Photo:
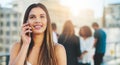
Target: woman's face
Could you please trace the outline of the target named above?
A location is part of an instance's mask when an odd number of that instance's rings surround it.
[[[30,25],[30,26],[32,29],[32,33],[35,34],[40,34],[45,32],[47,25],[47,17],[45,12],[42,8],[38,7],[34,8],[30,11],[28,18],[28,21]]]
[[[80,32],[83,37],[85,34],[84,30],[85,29],[81,28]]]

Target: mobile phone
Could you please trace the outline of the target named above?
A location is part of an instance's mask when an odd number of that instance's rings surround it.
[[[31,32],[27,32],[29,33],[26,33],[26,35],[31,36]],[[30,26],[29,23],[28,26]],[[27,30],[28,30],[28,29],[27,28]]]
[[[27,33],[26,34],[26,35],[31,36],[31,33],[29,32]]]

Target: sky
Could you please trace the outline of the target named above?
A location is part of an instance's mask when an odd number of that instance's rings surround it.
[[[75,14],[73,15],[79,14],[76,12],[80,11],[77,9],[83,9],[88,8],[93,9],[95,13],[95,17],[101,17],[102,16],[103,6],[103,1],[104,1],[104,2],[106,5],[110,3],[120,3],[120,0],[66,0],[60,0],[61,5],[68,6],[71,10],[72,12],[71,13]],[[14,0],[0,0],[0,5],[3,7],[10,7],[9,3],[13,1]]]
[[[13,1],[14,0],[0,0],[0,5],[4,7],[9,7],[9,3]]]
[[[107,3],[120,3],[120,0],[106,0]]]

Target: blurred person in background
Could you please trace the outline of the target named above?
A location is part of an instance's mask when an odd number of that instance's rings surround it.
[[[98,24],[97,23],[93,23],[92,26],[95,31],[94,33],[95,43],[94,45],[95,49],[94,62],[95,65],[101,65],[102,61],[103,63],[103,58],[106,51],[106,33],[101,29],[100,29]]]
[[[93,53],[94,55],[93,49],[94,41],[94,37],[92,36],[92,32],[90,28],[88,26],[84,26],[80,28],[79,33],[79,38],[80,36],[79,40],[80,38],[80,44],[81,48],[80,46],[81,54],[81,55],[78,61],[79,61],[79,65],[91,65],[91,63],[93,59]]]
[[[52,23],[52,27],[53,35],[53,41],[56,43],[58,43],[58,38],[57,27],[55,23]]]
[[[74,27],[71,20],[67,20],[64,25],[62,33],[59,37],[58,42],[59,43],[63,45],[65,47],[67,56],[67,65],[78,65],[78,62],[77,57],[81,56],[80,55],[80,48],[79,41],[79,37],[76,36],[74,31]]]
[[[59,44],[55,44],[52,39],[52,32],[50,18],[48,12],[46,8],[43,4],[39,3],[35,4],[31,4],[27,9],[25,13],[22,27],[21,32],[21,41],[14,44],[11,50],[10,54],[10,58],[9,65],[66,65],[66,54],[65,50],[63,46]]]

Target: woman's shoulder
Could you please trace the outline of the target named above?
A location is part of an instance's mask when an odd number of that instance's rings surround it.
[[[55,51],[56,50],[58,50],[63,49],[64,51],[64,46],[62,44],[56,43],[58,44],[54,44]]]
[[[11,48],[11,52],[17,52],[19,50],[20,46],[20,42],[17,42],[13,44]]]
[[[59,44],[55,44],[55,49],[56,59],[58,60],[58,64],[61,65],[66,65],[66,52],[64,46],[58,43]]]
[[[94,37],[92,36],[87,39],[94,40]]]
[[[60,34],[59,37],[60,38],[66,36],[64,34]]]
[[[61,44],[58,43],[54,45],[55,50],[56,54],[59,54],[66,53],[64,46]]]
[[[79,39],[79,36],[78,36],[74,34],[73,36],[74,38]]]

